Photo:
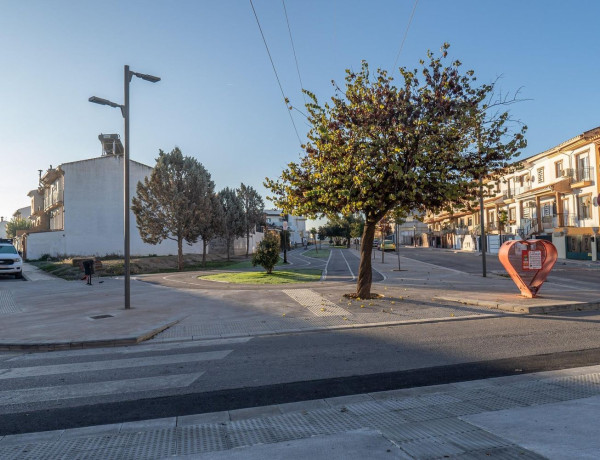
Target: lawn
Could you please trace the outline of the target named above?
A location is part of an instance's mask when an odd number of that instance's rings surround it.
[[[268,275],[265,271],[257,272],[231,272],[208,275],[203,275],[198,277],[199,279],[220,282],[239,284],[274,285],[285,284],[319,281],[321,277],[321,270],[311,269],[305,270],[288,270],[274,271]]]
[[[177,272],[177,256],[152,256],[150,257],[132,257],[130,261],[130,271],[131,275],[144,274]],[[184,255],[184,271],[231,269],[247,269],[252,268],[251,260],[241,256],[228,261],[222,257],[214,260],[207,260],[205,267],[202,263],[200,255]],[[72,257],[57,260],[33,261],[28,262],[44,271],[67,280],[81,279],[82,273],[77,265],[74,266]],[[124,272],[124,261],[122,257],[102,257],[103,271],[98,275],[105,276],[122,276]]]
[[[309,250],[303,253],[301,253],[305,256],[320,259],[329,259],[330,249],[326,248],[327,249],[319,249],[318,251],[314,249]]]

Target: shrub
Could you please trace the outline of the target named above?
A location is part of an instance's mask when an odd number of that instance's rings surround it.
[[[252,257],[252,265],[255,266],[260,265],[266,270],[268,274],[271,274],[273,269],[279,260],[280,244],[279,237],[276,235],[271,233],[267,233],[261,242],[258,244],[257,251]]]

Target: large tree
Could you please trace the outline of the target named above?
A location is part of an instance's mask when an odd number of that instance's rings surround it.
[[[244,236],[245,230],[245,225],[243,206],[242,202],[235,190],[234,190],[227,187],[220,191],[218,195],[223,211],[224,223],[222,236],[225,239],[227,252],[227,259],[230,260],[230,250],[236,238]]]
[[[202,263],[205,268],[206,265],[206,255],[209,242],[213,239],[224,234],[225,226],[224,212],[219,197],[213,193],[210,198],[211,204],[209,212],[196,222],[198,232],[203,244],[203,254]]]
[[[18,230],[27,230],[32,228],[33,224],[29,219],[22,218],[20,213],[17,213],[11,220],[6,223],[6,234],[7,238],[14,238],[16,235]]]
[[[178,147],[168,153],[161,150],[150,176],[137,184],[137,196],[132,199],[132,209],[135,215],[138,228],[143,241],[152,244],[157,244],[166,239],[177,241],[178,249],[178,269],[183,271],[183,242],[190,244],[197,242],[199,235],[199,223],[210,218],[214,185],[209,174],[202,164],[192,157],[184,156]]]
[[[242,203],[244,215],[244,224],[246,236],[246,258],[249,254],[250,240],[250,233],[254,233],[257,225],[263,224],[265,220],[264,213],[264,203],[262,198],[254,188],[241,183],[240,187],[237,191],[239,197]]]
[[[478,114],[483,102],[493,89],[492,85],[476,86],[473,71],[462,72],[459,60],[446,64],[448,44],[444,44],[441,58],[428,51],[427,61],[421,61],[421,71],[400,68],[400,85],[395,87],[393,78],[383,69],[372,75],[365,61],[358,73],[347,69],[345,92],[337,86],[330,103],[321,106],[314,94],[306,92],[312,101],[307,106],[310,128],[304,154],[299,163],[290,163],[278,180],[266,179],[265,185],[274,193],[273,201],[285,211],[314,216],[361,213],[365,219],[361,250],[361,257],[355,297],[371,298],[371,252],[377,224],[391,209],[413,210],[442,207],[465,196],[475,196],[470,163],[463,153],[473,138],[473,118]],[[488,171],[504,167],[516,151],[499,148],[485,156]]]

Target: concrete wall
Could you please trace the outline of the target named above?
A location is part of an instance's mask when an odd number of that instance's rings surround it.
[[[48,232],[32,233],[27,236],[25,249],[27,259],[39,259],[42,255],[47,254],[54,256],[65,255],[67,254],[66,245],[66,233],[63,231],[54,231],[52,232]]]
[[[105,156],[98,158],[65,164],[61,166],[64,171],[64,198],[66,245],[66,254],[74,256],[79,255],[93,255],[102,256],[112,254],[122,255],[124,251],[123,222],[123,156]],[[147,244],[143,242],[137,228],[134,214],[130,210],[130,250],[132,256],[153,254],[162,255],[178,254],[176,242],[168,240],[156,245]],[[135,196],[137,183],[149,174],[153,168],[134,162],[130,162],[130,199]],[[201,245],[196,244],[191,247],[186,245],[185,252],[201,252]]]

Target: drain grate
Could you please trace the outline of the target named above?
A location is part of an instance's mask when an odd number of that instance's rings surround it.
[[[91,316],[90,318],[95,320],[100,319],[108,318],[113,317],[114,317],[114,315],[108,314],[105,314],[101,315]]]

